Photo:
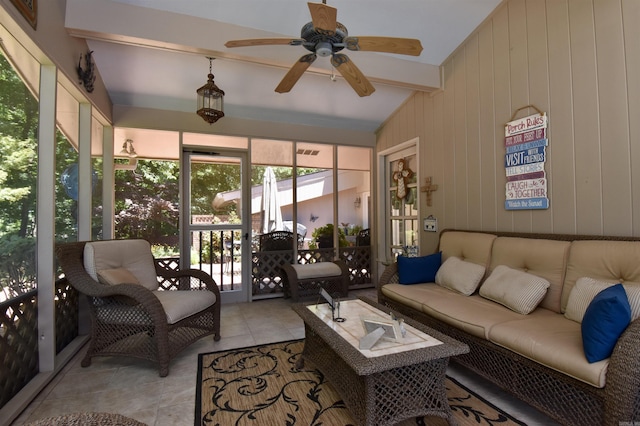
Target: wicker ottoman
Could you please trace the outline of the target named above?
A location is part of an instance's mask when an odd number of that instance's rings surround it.
[[[285,296],[292,298],[295,303],[300,297],[317,296],[321,287],[326,291],[333,296],[348,297],[349,273],[348,266],[341,260],[337,260],[330,262],[320,262],[308,264],[286,264],[282,267],[286,277],[283,283]]]

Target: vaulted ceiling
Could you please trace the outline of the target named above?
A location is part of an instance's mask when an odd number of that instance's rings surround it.
[[[301,46],[289,45],[225,48],[225,42],[232,39],[272,37],[300,37],[301,27],[311,19],[306,0],[67,0],[65,24],[70,34],[87,39],[99,72],[115,105],[183,111],[196,111],[196,89],[204,84],[209,70],[209,57],[214,57],[213,68],[216,83],[225,93],[225,115],[233,117],[355,130],[373,131],[416,90],[433,91],[441,87],[439,66],[503,0],[328,0],[327,4],[338,9],[337,18],[348,30],[349,36],[388,36],[420,39],[424,49],[418,57],[359,51],[344,51],[371,81],[376,90],[371,96],[359,97],[331,65],[329,58],[318,58],[289,93],[280,94],[273,91],[291,66],[307,51]]]

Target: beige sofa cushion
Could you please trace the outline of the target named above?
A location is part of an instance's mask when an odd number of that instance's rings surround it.
[[[84,265],[87,272],[94,280],[99,281],[98,275],[98,271],[110,270],[114,269],[123,268],[127,269],[137,280],[142,285],[150,290],[157,290],[159,286],[155,269],[155,265],[150,245],[146,240],[136,239],[131,240],[113,240],[86,242],[84,250]]]
[[[431,299],[422,305],[422,311],[427,314],[439,320],[475,336],[482,338],[487,339],[490,331],[493,327],[501,323],[518,319],[523,316],[509,309],[489,300],[483,298],[478,295],[466,296],[448,291],[448,294],[443,293]]]
[[[528,314],[536,308],[545,295],[550,284],[546,279],[502,265],[496,267],[480,288],[479,292],[480,296],[499,303],[516,312],[524,315]]]
[[[485,272],[485,267],[472,262],[462,260],[452,255],[441,265],[436,274],[435,279],[436,284],[441,286],[468,296],[474,293],[483,277]]]
[[[497,237],[492,248],[491,260],[488,274],[492,273],[497,266],[502,265],[541,277],[548,281],[550,285],[540,306],[561,313],[561,298],[565,269],[571,245],[571,242],[540,239],[505,237]]]
[[[386,284],[381,289],[384,296],[392,300],[397,301],[475,336],[486,339],[488,330],[497,323],[518,319],[521,315],[491,301],[482,298],[477,295],[466,296],[432,283],[410,285]]]
[[[433,297],[435,291],[441,290],[451,293],[451,291],[438,286],[433,283],[429,283],[408,285],[404,285],[397,283],[385,284],[381,289],[382,294],[389,299],[410,307],[417,311],[421,311],[423,303]]]
[[[530,315],[518,320],[502,322],[493,326],[489,331],[489,340],[534,361],[596,387],[601,388],[605,386],[605,378],[609,359],[604,360],[589,364],[584,354],[580,324],[567,319],[563,316],[540,307]],[[552,315],[538,315],[545,311]]]
[[[585,240],[573,242],[570,249],[566,275],[562,295],[562,312],[565,311],[572,289],[579,278],[588,277],[601,281],[616,283],[622,283],[625,287],[640,286],[640,247],[640,241]]]
[[[488,268],[493,243],[496,238],[496,235],[475,232],[455,231],[447,231],[440,234],[439,251],[442,251],[442,262],[444,263],[449,257],[454,256],[462,260],[467,261],[481,265],[485,268]]]

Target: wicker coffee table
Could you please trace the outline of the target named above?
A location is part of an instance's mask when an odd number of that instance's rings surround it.
[[[347,319],[343,322],[333,322],[330,308],[327,304],[311,305],[294,304],[293,309],[303,319],[305,326],[305,343],[299,367],[307,359],[323,372],[340,395],[358,423],[362,425],[392,425],[409,418],[427,415],[433,415],[446,418],[450,424],[455,424],[447,399],[445,385],[445,375],[449,357],[469,352],[467,345],[398,314],[396,316],[405,320],[406,335],[399,341],[380,341],[369,350],[358,350],[360,339],[365,333],[361,318],[390,320],[390,310],[368,299],[341,301],[340,316]]]

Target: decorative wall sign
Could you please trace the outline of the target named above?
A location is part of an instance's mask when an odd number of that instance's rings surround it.
[[[546,209],[550,206],[547,194],[547,180],[544,166],[546,161],[547,154],[546,149],[548,145],[547,130],[547,115],[534,108],[540,112],[521,119],[511,121],[505,125],[505,171],[507,180],[505,192],[506,196],[505,205],[505,210]]]
[[[38,0],[11,0],[11,3],[14,5],[30,24],[35,30],[37,26],[37,6]]]

